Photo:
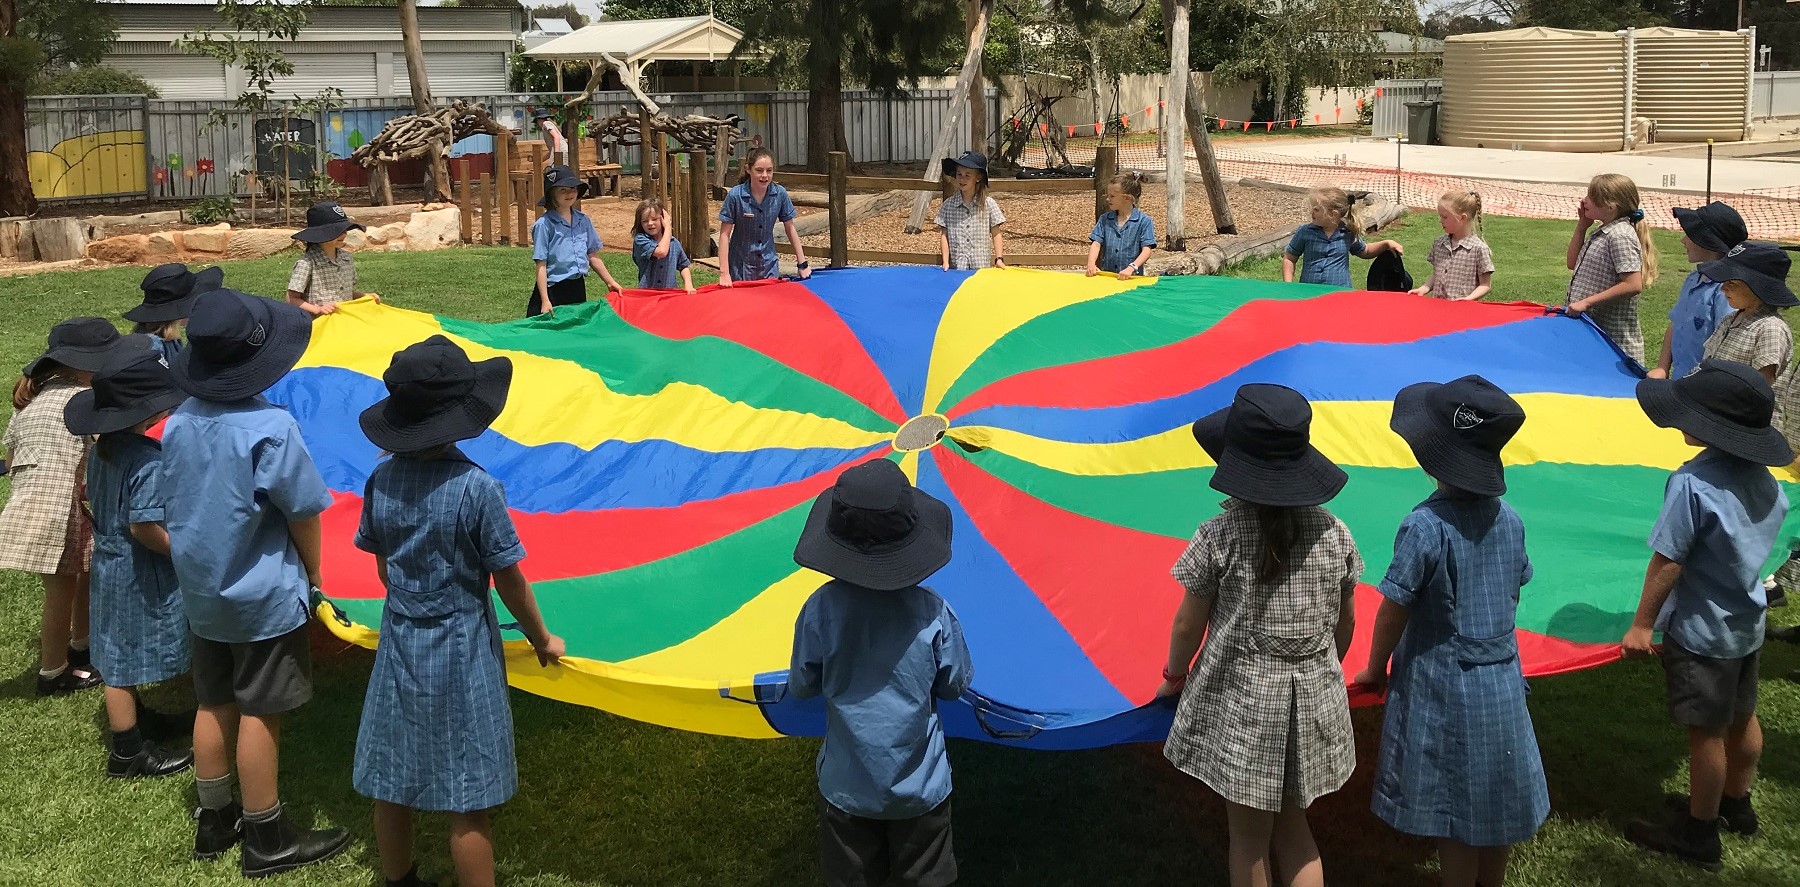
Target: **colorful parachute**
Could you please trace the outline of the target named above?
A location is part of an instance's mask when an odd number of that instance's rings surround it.
[[[566,668],[540,669],[520,641],[509,645],[512,682],[531,692],[681,729],[748,737],[822,734],[822,707],[784,694],[793,617],[822,578],[795,567],[790,555],[809,503],[847,465],[893,458],[926,490],[950,503],[957,523],[954,561],[930,583],[960,614],[975,661],[974,691],[944,709],[952,735],[1054,749],[1160,739],[1171,713],[1153,700],[1180,591],[1167,572],[1196,525],[1218,511],[1208,461],[1186,427],[1251,380],[1287,383],[1313,399],[1315,442],[1352,474],[1332,509],[1352,527],[1374,582],[1384,573],[1398,521],[1433,488],[1388,424],[1391,396],[1405,384],[1480,372],[1518,397],[1530,417],[1508,451],[1510,502],[1523,514],[1536,574],[1518,609],[1525,671],[1543,676],[1611,661],[1634,609],[1666,473],[1691,455],[1678,433],[1653,428],[1632,398],[1638,372],[1589,324],[1525,304],[1450,303],[1408,296],[1207,277],[1121,281],[1038,271],[884,268],[821,273],[810,280],[681,295],[632,293],[534,320],[488,325],[356,302],[319,321],[307,357],[270,395],[293,410],[338,502],[327,514],[326,590],[345,618],[331,622],[341,636],[372,646],[383,594],[368,556],[350,545],[364,482],[379,455],[357,428],[356,414],[383,394],[380,376],[394,351],[441,331],[479,358],[506,353],[516,364],[509,405],[492,429],[464,450],[505,482],[545,618],[570,644]],[[1366,631],[1378,596],[1366,586],[1358,595],[1359,626]]]

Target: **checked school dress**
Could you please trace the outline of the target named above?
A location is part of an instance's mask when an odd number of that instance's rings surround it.
[[[92,657],[108,686],[133,687],[170,679],[188,672],[190,665],[190,635],[184,605],[170,557],[147,550],[130,535],[131,523],[161,523],[164,519],[164,498],[160,489],[161,446],[156,440],[126,431],[104,435],[90,457],[86,484],[95,527],[91,582]]]
[[[64,423],[65,404],[86,386],[58,377],[45,385],[25,408],[15,413],[5,431],[3,447],[8,455],[12,486],[10,497],[0,515],[0,568],[47,575],[71,575],[88,571],[93,543],[92,524],[77,491],[77,482],[85,476],[85,464],[90,446],[89,438],[71,434]]]
[[[1230,498],[1221,514],[1202,524],[1171,572],[1188,594],[1215,598],[1205,641],[1182,694],[1164,751],[1165,758],[1233,803],[1278,813],[1288,801],[1304,806],[1344,785],[1355,767],[1355,748],[1344,677],[1335,647],[1335,630],[1341,607],[1347,606],[1364,565],[1346,526],[1322,506],[1298,509],[1297,560],[1275,584],[1261,584],[1255,577],[1263,542],[1254,507]]]
[[[1438,493],[1423,501],[1401,523],[1390,568],[1378,588],[1384,596],[1408,609],[1410,617],[1393,657],[1372,805],[1373,813],[1397,830],[1413,835],[1452,839],[1471,846],[1490,847],[1517,843],[1534,836],[1550,812],[1545,774],[1526,701],[1528,691],[1519,660],[1515,618],[1520,589],[1532,576],[1522,523],[1516,512],[1500,498]]]
[[[517,779],[513,732],[498,619],[489,589],[492,573],[520,562],[526,554],[509,515],[501,483],[454,449],[437,459],[392,458],[379,465],[368,480],[356,546],[386,560],[389,581],[380,634],[358,734],[353,771],[353,787],[364,796],[422,810],[468,813],[499,806],[516,793]]]

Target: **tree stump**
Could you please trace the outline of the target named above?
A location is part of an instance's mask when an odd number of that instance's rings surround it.
[[[89,227],[82,220],[74,218],[11,220],[0,223],[0,253],[22,261],[68,261],[84,258],[89,241]]]

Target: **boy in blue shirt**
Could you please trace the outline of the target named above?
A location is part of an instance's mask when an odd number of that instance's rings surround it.
[[[957,617],[940,597],[918,584],[943,567],[951,557],[951,518],[948,506],[912,486],[896,463],[882,458],[847,470],[816,500],[795,551],[795,562],[832,578],[807,601],[798,617],[788,685],[795,698],[825,697],[828,731],[817,762],[820,793],[822,867],[828,884],[841,887],[895,883],[927,886],[952,884],[957,877],[951,837],[951,774],[936,702],[958,699],[969,686],[973,669]]]
[[[1670,323],[1658,363],[1647,373],[1651,379],[1680,378],[1692,372],[1703,358],[1706,341],[1732,309],[1722,291],[1722,282],[1708,279],[1696,267],[1682,284],[1677,301],[1668,314]],[[1715,201],[1697,209],[1678,207],[1672,211],[1684,231],[1682,242],[1688,261],[1696,265],[1722,259],[1732,248],[1748,239],[1747,227],[1740,214],[1727,204]]]
[[[555,166],[545,171],[545,213],[534,222],[531,233],[536,277],[526,310],[526,317],[537,316],[559,306],[585,303],[586,299],[585,275],[590,267],[600,275],[610,292],[623,289],[611,275],[601,258],[602,242],[591,220],[575,206],[577,202],[589,189],[567,166]]]
[[[321,514],[333,501],[291,415],[261,396],[299,360],[310,339],[310,317],[298,307],[229,290],[215,290],[197,298],[188,330],[189,346],[177,354],[171,366],[177,384],[192,397],[169,417],[163,436],[162,486],[170,553],[191,629],[192,670],[199,709],[194,731],[196,786],[199,797],[194,857],[214,860],[243,838],[242,873],[249,878],[279,873],[336,856],[350,844],[344,829],[296,830],[282,813],[277,782],[280,719],[312,696],[308,625],[310,593],[320,582]],[[242,804],[232,803],[234,735],[236,772],[242,777]]]
[[[1767,602],[1760,574],[1788,509],[1787,499],[1767,467],[1788,465],[1795,457],[1783,436],[1770,425],[1775,402],[1771,386],[1760,372],[1738,362],[1704,360],[1696,372],[1677,381],[1643,379],[1636,390],[1641,406],[1656,425],[1681,429],[1689,445],[1704,449],[1670,476],[1662,509],[1649,540],[1653,552],[1634,623],[1621,642],[1626,655],[1652,655],[1653,630],[1663,631],[1662,657],[1671,719],[1687,728],[1690,759],[1690,792],[1663,821],[1632,821],[1625,833],[1632,842],[1715,872],[1721,868],[1720,826],[1750,837],[1759,831],[1750,795],[1763,740],[1755,712],[1759,655]]]

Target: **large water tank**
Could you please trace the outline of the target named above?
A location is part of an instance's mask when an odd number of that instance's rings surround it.
[[[1687,30],[1659,27],[1635,30],[1637,80],[1633,115],[1656,120],[1658,142],[1738,141],[1744,138],[1745,108],[1748,98],[1749,32]]]
[[[1445,42],[1440,132],[1444,143],[1451,146],[1587,152],[1618,151],[1623,147],[1626,73],[1624,41],[1613,33],[1532,27],[1523,29],[1451,36]]]

